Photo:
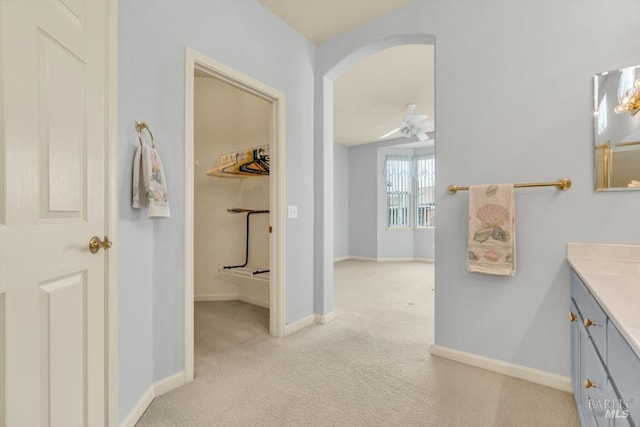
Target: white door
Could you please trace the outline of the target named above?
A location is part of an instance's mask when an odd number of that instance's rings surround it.
[[[107,30],[107,0],[0,0],[0,77],[0,240],[0,425],[8,427],[73,426],[103,426],[106,418],[105,272],[106,252],[90,253],[88,245],[91,236],[105,234],[105,189]]]

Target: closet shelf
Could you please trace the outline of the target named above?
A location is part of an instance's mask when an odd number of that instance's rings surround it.
[[[218,269],[219,273],[226,275],[240,277],[262,281],[269,282],[270,278],[270,274],[268,269],[257,268],[249,267],[244,267],[226,268],[222,267]]]
[[[262,145],[248,148],[238,151],[221,155],[219,159],[219,165],[207,171],[207,176],[231,178],[242,178],[260,176],[268,176],[270,171],[270,165],[269,144]]]

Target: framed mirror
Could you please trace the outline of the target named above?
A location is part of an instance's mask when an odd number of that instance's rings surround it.
[[[594,128],[595,190],[600,191],[625,190],[640,190],[640,65],[594,75]]]

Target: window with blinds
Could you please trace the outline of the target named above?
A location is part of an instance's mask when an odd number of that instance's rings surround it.
[[[386,156],[386,163],[387,200],[388,214],[388,228],[403,228],[410,227],[411,192],[411,173],[412,157]]]
[[[416,170],[416,217],[415,227],[433,227],[435,216],[435,160],[433,156],[419,156],[414,159]]]
[[[433,155],[423,155],[414,157],[406,156],[390,156],[385,157],[386,187],[388,219],[387,224],[388,228],[406,228],[413,227],[422,228],[434,226],[435,212],[435,163]]]

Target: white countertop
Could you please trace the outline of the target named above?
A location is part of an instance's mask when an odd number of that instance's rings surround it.
[[[640,245],[634,245],[592,244],[584,243],[568,243],[567,250],[567,260],[589,289],[595,298],[636,353],[640,358]]]

